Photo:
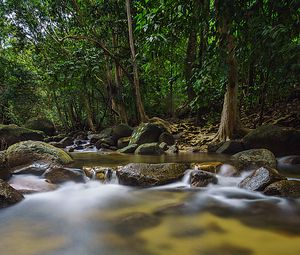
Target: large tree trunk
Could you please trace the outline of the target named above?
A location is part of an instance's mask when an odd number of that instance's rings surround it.
[[[226,46],[228,71],[228,81],[226,89],[227,89],[224,99],[223,107],[220,124],[216,139],[221,141],[225,141],[234,138],[238,134],[241,129],[241,125],[238,107],[238,66],[237,61],[235,55],[235,49],[234,38],[230,31],[228,22],[225,16],[219,17],[218,7],[219,1],[216,0],[215,2],[217,18],[218,22],[218,28],[221,38],[223,39]]]
[[[130,0],[126,0],[127,21],[128,21],[129,42],[131,51],[131,57],[133,68],[134,85],[135,91],[135,96],[137,111],[138,118],[140,122],[145,122],[149,119],[145,112],[143,103],[141,97],[140,89],[140,85],[138,73],[138,68],[136,58],[133,35],[132,26],[131,10],[130,5]]]
[[[197,38],[196,33],[194,29],[193,28],[189,35],[187,49],[186,55],[185,72],[185,77],[186,81],[187,89],[188,100],[191,101],[196,97],[196,94],[193,88],[193,84],[192,80],[193,74],[193,69],[195,65],[196,57],[196,50]]]

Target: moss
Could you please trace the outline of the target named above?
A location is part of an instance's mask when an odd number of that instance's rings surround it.
[[[13,145],[8,148],[6,152],[6,156],[9,166],[14,166],[29,163],[36,160],[47,160],[54,161],[61,164],[68,164],[73,161],[69,154],[64,151],[49,144],[43,142],[35,141],[23,141],[25,142],[20,142]]]

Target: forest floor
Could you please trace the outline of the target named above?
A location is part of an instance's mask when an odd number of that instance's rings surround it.
[[[207,151],[207,146],[213,139],[216,135],[218,128],[219,123],[218,122],[211,124],[200,125],[196,123],[196,118],[188,118],[186,119],[174,120],[173,118],[171,121],[171,130],[174,136],[177,140],[177,144],[180,150],[187,151]],[[262,120],[262,124],[270,124],[300,129],[300,99],[295,99],[288,102],[280,102],[268,107],[264,112]],[[260,109],[250,112],[241,111],[241,120],[243,125],[249,129],[253,129],[259,126],[260,118]]]

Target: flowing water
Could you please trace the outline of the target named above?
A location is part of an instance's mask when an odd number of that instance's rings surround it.
[[[14,206],[0,211],[0,252],[4,255],[146,255],[184,254],[194,255],[269,255],[291,255],[300,254],[300,201],[265,196],[259,193],[245,191],[235,186],[243,177],[219,177],[219,184],[199,189],[189,188],[186,175],[182,181],[168,185],[154,188],[142,189],[134,188],[118,185],[115,179],[109,184],[105,184],[95,181],[90,181],[84,184],[66,183],[55,191],[26,195],[25,200]],[[139,157],[131,156],[88,154],[74,154],[76,167],[93,166],[112,166],[121,165],[131,162],[170,162],[216,161],[229,162],[229,159],[203,154],[190,154],[174,157]],[[38,177],[29,176],[31,181]]]

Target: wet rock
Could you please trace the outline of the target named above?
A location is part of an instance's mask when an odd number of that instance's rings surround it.
[[[192,187],[205,187],[209,185],[210,184],[217,184],[218,182],[218,181],[217,177],[213,174],[205,171],[197,170],[193,170],[190,174],[190,183]]]
[[[45,180],[46,179],[41,179],[33,176],[23,175],[17,175],[19,176],[14,176],[10,179],[9,183],[12,187],[18,191],[23,194],[29,194],[43,192],[47,192],[52,191],[58,188],[58,186],[50,183]]]
[[[299,175],[300,173],[300,155],[295,155],[291,156],[287,156],[279,159],[278,160],[277,166],[280,171],[285,173]]]
[[[48,143],[53,142],[59,142],[67,136],[64,134],[60,134],[55,136],[45,138],[44,141]]]
[[[175,140],[172,134],[168,133],[169,132],[166,132],[162,133],[159,137],[159,141],[160,143],[164,142],[169,146],[173,145],[175,144]]]
[[[267,149],[273,152],[277,156],[296,155],[300,155],[300,131],[292,128],[288,128],[280,127],[272,125],[266,125],[258,128],[252,131],[243,138],[243,142],[246,149],[263,148]]]
[[[222,144],[222,146],[217,149],[216,152],[216,153],[233,154],[240,152],[244,150],[244,146],[242,142],[243,141],[235,140],[229,140],[231,141],[226,141],[226,142]]]
[[[165,142],[161,142],[159,145],[160,148],[164,151],[168,150],[169,147]]]
[[[158,142],[160,135],[164,132],[166,132],[166,130],[164,126],[154,123],[141,123],[133,133],[129,144],[136,144],[140,145],[142,144],[149,143]]]
[[[266,149],[253,149],[249,150],[243,151],[233,155],[233,159],[236,160],[238,169],[242,171],[251,170],[255,169],[256,168],[264,166],[267,167],[276,168],[277,161],[273,153],[270,151]]]
[[[129,145],[119,150],[118,151],[118,152],[123,153],[134,153],[137,148],[138,148],[138,144],[133,144]]]
[[[126,215],[114,220],[113,227],[119,234],[126,235],[132,235],[138,232],[148,228],[154,227],[160,224],[160,219],[157,217],[145,213],[141,213],[137,212],[139,213],[133,213]]]
[[[278,173],[277,170],[273,169],[269,167],[261,167],[255,171],[243,180],[237,185],[241,188],[253,191],[263,191],[266,187],[275,182],[281,181],[282,180],[286,180],[286,178]]]
[[[105,167],[87,167],[83,169],[87,177],[88,177],[91,179],[93,179],[103,181],[107,181],[111,180],[114,169],[113,168]]]
[[[183,177],[184,173],[190,167],[186,164],[172,163],[157,164],[137,163],[133,163],[125,166],[121,168],[117,171],[117,175],[119,180],[119,183],[124,185],[135,186],[148,187],[161,185],[173,182],[178,180]]]
[[[10,169],[10,172],[13,174],[28,174],[40,176],[41,175],[50,167],[50,165],[49,163],[41,162],[34,162],[34,163],[22,166],[18,166],[12,169]]]
[[[73,145],[73,139],[70,137],[66,137],[61,140],[62,141],[56,142],[50,142],[49,144],[54,146],[58,148],[65,148],[65,147]]]
[[[4,180],[8,180],[11,176],[11,174],[7,166],[6,165],[5,151],[0,151],[0,179]]]
[[[133,132],[133,128],[126,124],[123,123],[118,125],[114,127],[113,126],[112,134],[113,132],[113,136],[114,136],[118,139],[125,137],[129,137],[131,136]]]
[[[130,136],[128,137],[123,137],[119,139],[118,140],[117,145],[118,149],[121,149],[129,145],[129,143],[131,138]]]
[[[23,195],[19,192],[13,188],[7,183],[4,181],[0,179],[0,208],[4,208],[10,206],[19,202],[24,199]]]
[[[300,196],[300,181],[296,180],[283,180],[271,184],[268,186],[267,186],[263,192],[264,194],[274,196],[280,196],[284,197],[299,198]]]
[[[204,162],[202,163],[192,163],[191,166],[192,169],[200,170],[212,173],[218,173],[220,168],[221,167],[223,163],[219,162]]]
[[[97,149],[104,148],[108,148],[112,146],[115,146],[116,142],[115,138],[114,140],[113,137],[105,137],[107,138],[102,138],[96,142],[95,146]]]
[[[177,154],[179,151],[179,149],[177,145],[174,145],[170,146],[166,152],[168,154]]]
[[[37,141],[23,141],[25,142],[20,142],[13,145],[8,148],[5,153],[6,157],[7,165],[9,168],[13,168],[19,166],[30,164],[37,161],[42,162],[63,165],[73,162],[72,158],[64,151],[60,149],[46,143]]]
[[[141,145],[136,149],[135,154],[142,155],[160,155],[164,154],[164,150],[160,148],[158,144],[156,143],[146,143]]]
[[[0,123],[0,150],[3,150],[7,148],[11,145],[19,142],[22,141],[30,140],[41,141],[44,139],[44,133],[40,131],[33,130],[25,128],[19,127],[15,125],[1,125]]]
[[[71,181],[76,182],[85,182],[85,176],[84,172],[80,169],[69,168],[57,167],[53,167],[49,169],[43,174],[43,177],[49,181],[51,183],[55,184],[59,184],[65,182]]]
[[[45,133],[46,135],[51,136],[55,135],[56,131],[55,127],[52,121],[49,120],[45,118],[32,118],[26,122],[25,127],[29,129],[41,131]]]

